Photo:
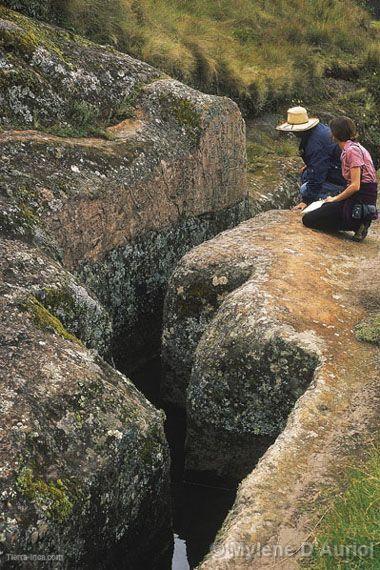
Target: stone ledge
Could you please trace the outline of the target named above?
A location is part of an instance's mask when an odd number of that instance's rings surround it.
[[[201,569],[262,568],[267,562],[255,556],[245,559],[244,554],[258,544],[289,544],[297,549],[312,525],[315,500],[324,484],[336,484],[348,461],[371,441],[378,428],[379,353],[376,346],[358,341],[355,335],[355,325],[380,304],[380,291],[378,286],[380,227],[375,222],[365,243],[355,244],[347,234],[329,235],[304,229],[298,213],[281,211],[262,214],[194,249],[181,260],[172,276],[165,306],[164,356],[170,371],[165,390],[186,402],[188,418],[187,465],[189,469],[210,470],[231,478],[238,478],[250,472],[256,463],[260,436],[282,433],[241,485],[236,502],[219,535],[214,549],[201,565]],[[298,377],[293,402],[277,398],[277,387],[281,386],[280,394]],[[267,349],[271,341],[282,339],[286,354]],[[288,351],[293,345],[301,350],[299,362]],[[306,374],[297,374],[310,358],[314,358]],[[261,398],[268,378],[267,403]],[[367,272],[368,278],[361,274],[361,267]]]

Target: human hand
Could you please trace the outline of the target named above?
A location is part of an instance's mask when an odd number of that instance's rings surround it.
[[[307,204],[303,202],[300,203],[294,207],[293,208],[294,211],[300,211],[304,210],[307,206]]]
[[[323,201],[326,202],[333,202],[335,201],[334,197],[330,196],[329,196]]]

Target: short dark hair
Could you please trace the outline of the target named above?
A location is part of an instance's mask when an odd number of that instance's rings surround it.
[[[355,140],[357,136],[357,130],[355,124],[350,118],[343,116],[331,120],[330,124],[330,128],[335,139],[341,142],[344,142],[348,140]]]

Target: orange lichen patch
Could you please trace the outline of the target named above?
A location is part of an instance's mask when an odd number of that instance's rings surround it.
[[[114,136],[116,138],[125,138],[130,135],[135,133],[137,130],[141,128],[143,124],[142,121],[134,119],[127,119],[116,125],[106,128],[107,132]]]
[[[31,142],[50,143],[55,145],[85,148],[92,148],[96,147],[101,149],[104,151],[110,151],[115,144],[112,140],[110,141],[101,138],[91,137],[62,137],[52,134],[46,133],[36,130],[11,130],[0,133],[0,144],[6,143],[12,141]]]

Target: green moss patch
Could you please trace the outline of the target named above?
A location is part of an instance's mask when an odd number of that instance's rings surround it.
[[[364,320],[356,326],[355,331],[356,336],[359,340],[375,344],[380,346],[380,313],[371,316]]]
[[[162,118],[167,121],[173,121],[186,130],[186,133],[189,141],[194,144],[198,143],[201,130],[201,115],[194,104],[190,101],[186,99],[174,98],[170,95],[163,94],[159,96],[161,107]]]
[[[1,46],[7,51],[13,51],[22,55],[31,56],[37,47],[42,45],[50,51],[62,56],[61,51],[51,37],[49,33],[49,29],[38,23],[16,12],[12,12],[0,5],[0,18],[15,25],[2,32]]]
[[[54,330],[56,333],[64,338],[82,346],[81,341],[74,335],[67,331],[60,320],[54,316],[32,295],[23,306],[32,316],[35,325],[42,330]]]
[[[40,206],[35,191],[23,186],[13,190],[10,195],[11,199],[11,203],[5,205],[0,211],[0,232],[8,236],[22,237],[32,237],[34,233],[35,228],[40,224],[39,211]]]
[[[38,223],[38,219],[30,208],[26,207],[16,207],[18,206],[0,210],[0,232],[5,235],[16,236],[24,236],[29,237],[33,235],[33,230]]]
[[[193,104],[189,101],[185,99],[181,99],[173,102],[170,107],[173,114],[176,120],[182,125],[186,127],[194,129],[198,129],[201,127],[200,120],[200,115]]]
[[[70,313],[75,310],[76,305],[71,292],[65,287],[60,288],[48,288],[44,289],[44,305],[50,310],[54,312],[57,310],[62,310],[68,313]]]
[[[41,479],[36,478],[33,473],[32,469],[28,468],[24,468],[20,473],[17,479],[17,487],[21,494],[29,500],[35,503],[38,508],[42,509],[49,518],[62,523],[71,515],[74,506],[72,501],[69,496],[68,491],[64,483],[59,478],[55,483],[51,482],[48,483]]]

